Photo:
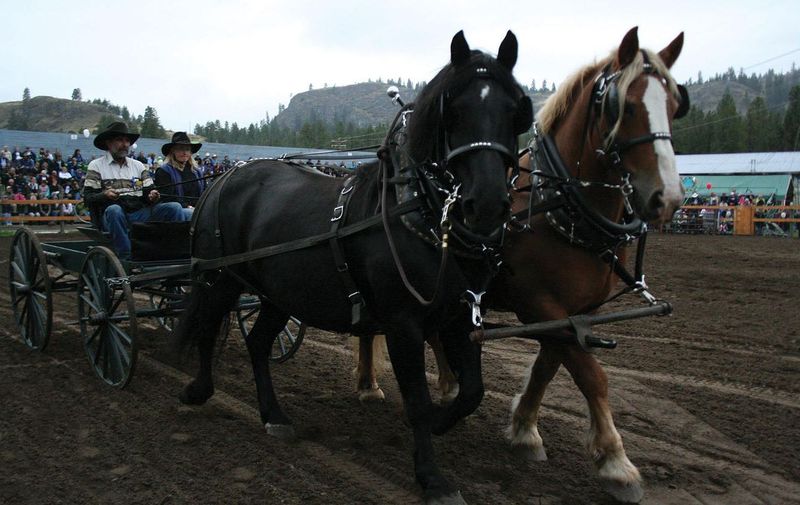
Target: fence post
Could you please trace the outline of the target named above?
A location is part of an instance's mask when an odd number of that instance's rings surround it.
[[[754,207],[750,206],[744,206],[740,205],[735,207],[734,222],[734,235],[754,235]]]

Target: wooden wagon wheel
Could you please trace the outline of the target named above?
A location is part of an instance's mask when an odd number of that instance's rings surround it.
[[[149,294],[149,303],[151,308],[161,310],[180,304],[182,298],[187,297],[187,290],[182,286],[168,286],[163,289],[163,294],[153,293]],[[171,333],[178,326],[179,314],[171,315],[157,316],[156,319],[160,327]]]
[[[285,327],[278,335],[270,351],[269,359],[276,363],[282,363],[293,357],[300,346],[304,337],[307,327],[307,325],[294,317],[290,317]],[[257,318],[260,311],[260,307],[251,307],[253,308],[240,309],[236,311],[237,320],[243,337],[247,338],[251,328]]]
[[[9,267],[9,283],[14,319],[25,342],[32,349],[43,351],[47,345],[51,334],[53,313],[51,284],[45,255],[38,237],[29,228],[21,227],[13,237],[10,254]]]
[[[138,352],[135,304],[130,286],[125,280],[126,273],[119,260],[113,252],[104,246],[90,249],[82,265],[77,288],[80,329],[85,351],[94,371],[103,381],[112,386],[122,388],[127,385],[134,371]]]

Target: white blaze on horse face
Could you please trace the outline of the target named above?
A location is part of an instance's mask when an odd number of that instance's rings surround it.
[[[671,142],[666,139],[656,139],[653,144],[658,164],[659,176],[664,186],[663,193],[663,199],[666,206],[672,206],[673,209],[681,204],[683,196],[683,191],[677,169],[674,151]],[[647,84],[642,101],[648,113],[650,132],[670,132],[670,125],[668,115],[668,98],[666,89],[656,77],[648,76]]]
[[[484,101],[489,94],[490,92],[490,85],[486,84],[481,90],[480,95],[481,100]]]

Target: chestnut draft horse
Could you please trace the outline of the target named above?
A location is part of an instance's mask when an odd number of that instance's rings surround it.
[[[529,186],[519,177],[513,201],[514,216],[521,216],[520,223],[507,233],[502,253],[504,267],[490,285],[485,298],[489,308],[514,312],[523,324],[560,319],[573,315],[594,312],[607,298],[619,280],[612,262],[625,263],[625,245],[646,230],[642,222],[667,223],[682,201],[683,191],[671,142],[671,123],[689,110],[688,96],[668,73],[683,46],[683,32],[658,54],[639,47],[636,27],[626,34],[617,50],[602,61],[585,66],[564,83],[542,108],[531,149],[521,157],[521,167],[530,173]],[[544,391],[562,363],[588,401],[591,425],[586,447],[605,489],[620,501],[637,502],[643,497],[640,474],[627,457],[609,408],[607,376],[595,357],[576,344],[542,337],[540,350],[521,394],[513,400],[507,435],[515,451],[532,460],[547,459],[537,424]],[[361,396],[381,397],[370,358],[373,349],[364,341],[360,347],[358,388]],[[433,346],[440,369],[439,383],[445,398],[458,390],[458,363],[449,362],[456,374],[450,371],[437,343]]]
[[[530,101],[512,75],[518,51],[517,38],[509,30],[495,58],[470,48],[461,31],[452,38],[450,61],[419,94],[415,103],[406,105],[395,124],[403,124],[403,135],[393,133],[378,163],[364,165],[343,182],[280,160],[257,160],[234,168],[207,190],[194,213],[192,242],[194,282],[175,337],[185,348],[195,342],[200,355],[199,373],[179,397],[185,404],[203,404],[213,395],[212,352],[218,328],[245,288],[261,296],[261,311],[245,340],[253,365],[261,419],[270,435],[293,437],[292,423],[278,402],[270,369],[269,350],[291,314],[310,325],[338,333],[386,331],[389,353],[414,435],[414,473],[429,503],[463,504],[460,494],[436,466],[431,433],[442,434],[478,406],[483,395],[479,346],[467,337],[471,323],[460,297],[469,290],[482,289],[496,271],[496,250],[511,208],[506,173],[509,164],[516,165],[517,135],[529,129],[533,119]],[[424,336],[455,325],[462,333],[441,337],[449,359],[464,363],[460,397],[444,409],[432,404],[425,375]],[[402,220],[414,223],[410,230]]]

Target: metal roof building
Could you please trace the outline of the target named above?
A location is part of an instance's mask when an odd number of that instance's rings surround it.
[[[706,174],[711,175],[770,174],[800,174],[800,151],[787,152],[740,153],[676,155],[678,172],[682,175]]]
[[[676,155],[678,172],[681,176],[688,195],[696,192],[699,196],[707,196],[713,193],[720,195],[734,191],[738,194],[762,195],[766,197],[773,195],[777,200],[797,203],[800,195],[800,151],[788,152],[741,153],[715,154]]]

